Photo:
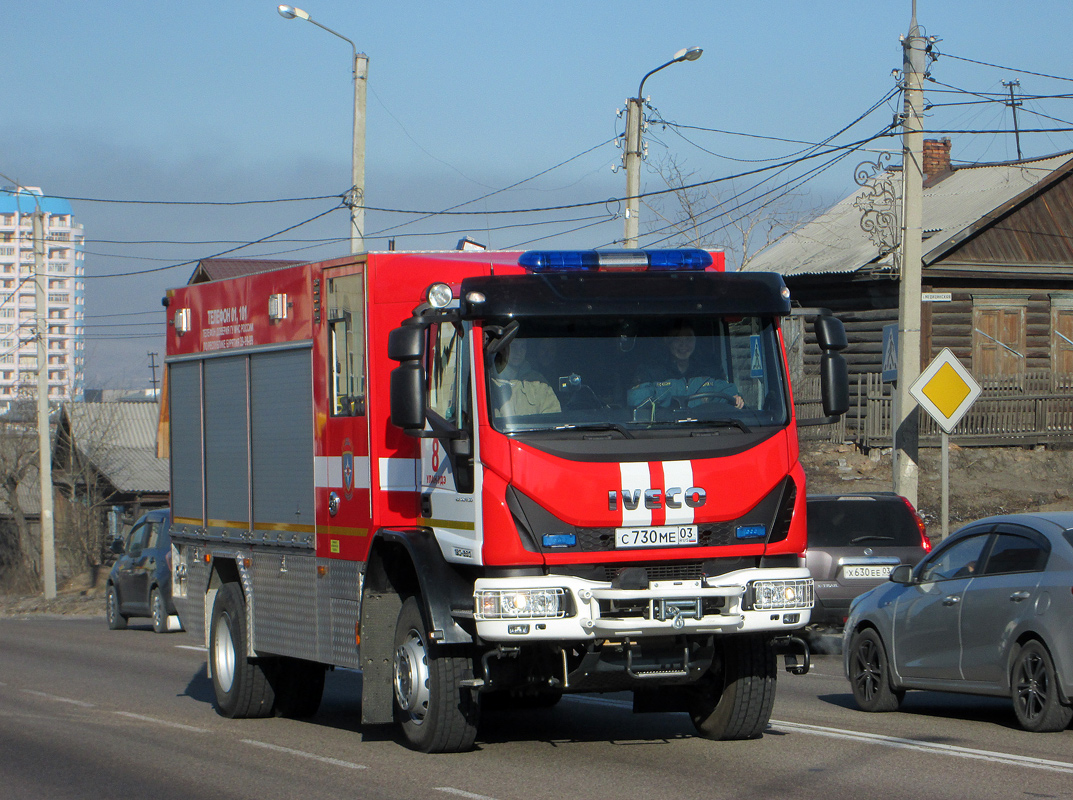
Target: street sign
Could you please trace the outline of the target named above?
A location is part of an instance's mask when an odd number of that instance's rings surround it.
[[[952,302],[952,292],[923,292],[921,295],[921,302]]]
[[[982,388],[948,348],[944,348],[919,377],[909,389],[909,393],[931,416],[947,434],[951,432],[982,392]]]
[[[882,334],[882,363],[881,380],[885,383],[897,381],[897,370],[898,323],[883,325]]]

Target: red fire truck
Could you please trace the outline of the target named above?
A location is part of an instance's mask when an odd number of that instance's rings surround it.
[[[218,711],[228,717],[311,716],[320,704],[326,670],[339,666],[362,671],[362,724],[398,723],[411,747],[430,753],[471,748],[482,704],[549,705],[566,693],[632,691],[636,711],[687,711],[701,734],[717,740],[759,737],[771,714],[779,652],[790,671],[808,671],[808,646],[793,634],[808,623],[814,588],[798,557],[805,545],[805,480],[802,468],[781,325],[792,312],[789,293],[777,274],[723,272],[721,254],[695,250],[368,253],[169,290],[167,356],[175,601],[187,630],[204,636]],[[843,326],[825,310],[810,309],[821,354],[824,412],[830,422],[848,407]]]

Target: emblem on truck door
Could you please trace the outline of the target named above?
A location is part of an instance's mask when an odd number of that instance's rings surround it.
[[[663,508],[665,503],[667,508],[675,509],[684,507],[695,508],[703,506],[706,501],[706,491],[702,488],[693,486],[684,490],[679,487],[672,487],[665,490],[659,489],[623,489],[619,491],[611,490],[608,494],[608,506],[610,511],[618,511],[620,498],[624,509],[633,511],[638,508],[643,499],[644,507],[648,509],[656,509]]]

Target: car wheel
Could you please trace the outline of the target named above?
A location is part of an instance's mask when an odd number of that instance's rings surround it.
[[[269,716],[273,712],[274,694],[262,662],[249,659],[246,654],[247,644],[246,609],[241,590],[237,583],[226,583],[217,592],[210,625],[209,654],[217,710],[221,715],[231,718],[249,718]]]
[[[119,600],[117,591],[113,585],[109,585],[106,594],[106,616],[109,629],[114,630],[120,630],[127,628],[127,617],[120,612]]]
[[[754,634],[729,637],[725,639],[722,669],[713,668],[701,679],[690,702],[690,715],[698,732],[706,738],[718,740],[735,740],[752,739],[761,736],[769,721],[775,696],[777,675],[776,656],[765,636]]]
[[[163,596],[158,588],[153,588],[150,598],[150,605],[153,629],[157,634],[162,634],[168,632],[168,615]]]
[[[461,684],[473,668],[471,660],[452,652],[450,648],[430,643],[426,633],[427,629],[417,597],[408,597],[403,604],[396,625],[393,673],[395,716],[407,741],[414,749],[424,752],[460,752],[470,749],[475,739],[479,714],[477,698]]]
[[[1058,677],[1049,653],[1040,641],[1033,640],[1025,644],[1015,658],[1011,676],[1011,692],[1015,713],[1020,724],[1025,730],[1036,732],[1054,732],[1064,730],[1073,718],[1073,709],[1061,703],[1058,690]]]
[[[891,685],[890,665],[881,639],[874,629],[869,628],[858,632],[852,637],[850,646],[849,677],[854,698],[857,704],[862,710],[870,712],[885,712],[897,710],[904,695],[904,691],[895,691]]]

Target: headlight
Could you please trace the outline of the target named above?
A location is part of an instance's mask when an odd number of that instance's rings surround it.
[[[799,580],[765,580],[750,582],[749,603],[754,610],[806,609],[813,607],[813,582],[810,578]]]
[[[540,588],[538,589],[484,589],[475,592],[475,614],[477,618],[486,620],[515,619],[560,618],[570,616],[568,596],[564,588]]]

